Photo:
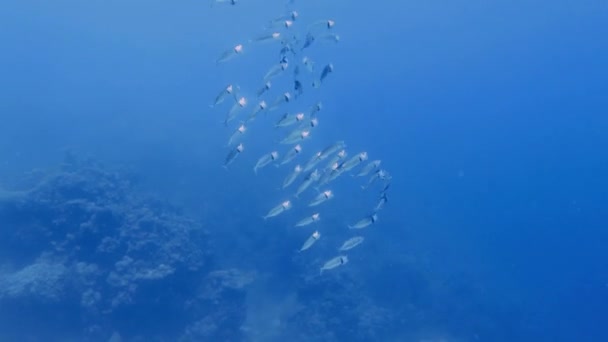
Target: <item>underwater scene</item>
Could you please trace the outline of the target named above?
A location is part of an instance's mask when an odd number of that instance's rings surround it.
[[[344,341],[427,342],[608,341],[608,38],[608,1],[518,1],[188,0],[182,2],[130,0],[5,0],[0,11],[0,119],[0,342],[192,342],[340,342]]]

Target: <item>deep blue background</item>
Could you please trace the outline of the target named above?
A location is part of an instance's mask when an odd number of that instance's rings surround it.
[[[319,133],[308,152],[339,139],[347,140],[351,154],[366,149],[374,159],[379,157],[393,176],[391,203],[348,267],[361,269],[362,284],[393,289],[402,278],[366,279],[364,271],[372,265],[387,265],[408,255],[427,260],[431,273],[467,275],[466,283],[482,292],[484,303],[519,313],[518,323],[511,326],[513,316],[492,322],[498,335],[507,333],[519,340],[608,341],[604,327],[608,322],[608,179],[608,39],[608,2],[596,0],[570,1],[303,1],[295,0],[303,22],[332,17],[342,40],[337,44],[317,44],[310,49],[318,66],[332,61],[337,69],[316,96],[308,94],[300,102],[305,109],[321,98],[325,105]],[[273,233],[306,213],[295,211],[275,224],[259,222],[259,217],[283,199],[276,189],[285,173],[275,169],[255,177],[250,168],[258,157],[273,148],[274,133],[262,127],[263,118],[248,132],[249,148],[228,172],[220,167],[227,152],[225,146],[230,130],[222,126],[223,112],[211,111],[208,105],[225,84],[238,81],[245,91],[254,92],[263,73],[279,59],[276,49],[267,46],[248,49],[244,55],[219,67],[213,62],[222,51],[261,32],[266,21],[286,11],[282,1],[242,1],[236,6],[211,6],[205,1],[7,1],[0,11],[0,157],[0,176],[5,184],[28,169],[56,164],[67,146],[110,163],[136,165],[150,191],[160,193],[221,228],[229,248],[231,234],[245,237],[223,256],[226,265],[251,267],[267,273],[286,271],[291,261],[282,257],[298,247],[307,234]],[[331,208],[351,220],[365,213],[356,196],[336,198]],[[244,250],[278,254],[258,255],[266,264],[241,257]],[[329,255],[318,254],[313,269]],[[338,186],[345,194],[350,187],[346,181]],[[340,230],[332,233],[338,242]],[[288,292],[289,281],[281,291]]]

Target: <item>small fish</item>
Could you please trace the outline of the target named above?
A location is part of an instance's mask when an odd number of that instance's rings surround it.
[[[311,118],[311,120],[309,122],[309,126],[312,128],[314,128],[318,126],[318,122],[319,122],[317,118]]]
[[[332,33],[325,33],[327,34],[320,35],[316,38],[320,39],[332,41],[336,43],[338,43],[340,40],[340,36],[336,34]]]
[[[321,160],[320,157],[322,154],[321,150],[320,152],[315,153],[308,161],[305,165],[304,167],[304,171],[306,172],[310,170],[316,166],[320,161]]]
[[[343,163],[340,167],[341,168],[343,172],[347,172],[368,159],[368,157],[367,152],[361,152],[347,161]]]
[[[302,64],[305,66],[309,73],[313,73],[314,71],[314,61],[308,57],[307,58],[306,56],[302,58]]]
[[[242,54],[244,48],[242,44],[237,44],[237,45],[226,51],[216,60],[216,64],[220,64],[225,62],[240,54]]]
[[[319,205],[328,200],[332,199],[334,196],[333,192],[331,190],[327,190],[318,195],[310,202],[308,206],[311,207]]]
[[[297,134],[294,136],[292,136],[293,132],[287,137],[280,142],[280,144],[293,144],[310,138],[310,130],[305,129],[303,130],[296,130]]]
[[[265,220],[271,217],[274,217],[290,209],[291,209],[292,205],[290,201],[288,200],[287,200],[273,208],[269,211],[267,215],[262,218]]]
[[[296,65],[294,69],[294,78],[297,78],[300,73],[300,69],[299,65]]]
[[[382,194],[377,204],[374,208],[374,212],[377,212],[384,208],[385,204],[388,202],[388,198],[386,194],[387,193],[382,193]]]
[[[250,40],[250,42],[257,43],[267,42],[272,41],[279,41],[281,37],[281,33],[279,32],[274,32],[270,33],[264,34]]]
[[[285,20],[286,21],[295,21],[298,17],[299,15],[297,11],[293,11],[278,17],[270,21],[268,27],[271,27],[279,25],[284,25]]]
[[[339,165],[336,161],[330,168],[325,170],[324,173],[318,182],[318,186],[322,186],[327,184],[329,183],[338,177],[341,173],[340,168],[339,170]]]
[[[322,102],[317,102],[316,104],[311,107],[310,111],[310,115],[308,115],[312,118],[315,118],[317,113],[321,111],[323,107]]]
[[[377,169],[381,163],[381,160],[375,160],[370,162],[365,166],[361,169],[361,171],[355,176],[358,177],[362,177],[367,175],[372,171],[375,169]]]
[[[270,79],[275,77],[283,72],[287,69],[289,64],[284,62],[282,62],[270,68],[264,77],[264,82],[268,82]]]
[[[319,170],[315,170],[309,174],[302,182],[298,188],[296,192],[295,197],[297,197],[302,193],[313,183],[319,180],[320,176]]]
[[[247,122],[252,121],[256,118],[257,114],[265,110],[266,110],[267,106],[266,102],[262,100],[258,104],[253,110],[249,117],[248,116]]]
[[[331,158],[327,164],[325,168],[326,169],[333,169],[333,167],[337,164],[338,168],[340,166],[339,162],[344,159],[348,156],[347,152],[343,149]]]
[[[229,122],[233,120],[238,114],[242,108],[243,108],[247,105],[247,101],[245,97],[241,97],[231,108],[227,114],[224,123],[227,126]]]
[[[329,74],[333,72],[334,69],[333,64],[330,63],[324,67],[322,71],[319,79],[313,82],[313,88],[319,88],[325,79]]]
[[[231,150],[227,156],[224,164],[224,168],[227,168],[236,158],[237,157],[242,153],[244,149],[244,146],[241,142],[235,149]]]
[[[243,124],[241,124],[233,133],[230,137],[228,142],[228,146],[230,146],[235,142],[245,133],[247,129],[245,125]]]
[[[335,21],[330,19],[326,20],[323,20],[317,21],[313,23],[308,26],[307,31],[310,32],[327,29],[327,30],[332,29],[335,25]]]
[[[256,92],[256,95],[258,98],[268,91],[270,90],[272,85],[270,81],[266,82],[265,82],[263,86],[259,88]]]
[[[391,177],[389,173],[385,170],[381,169],[374,173],[370,178],[368,182],[365,186],[362,186],[362,189],[365,189],[371,186],[376,180],[380,180],[389,181],[391,180]]]
[[[298,113],[291,115],[287,113],[285,113],[279,120],[275,125],[275,127],[286,127],[302,121],[305,117],[303,113]]]
[[[277,97],[277,99],[273,102],[272,106],[268,109],[269,111],[273,111],[277,109],[282,104],[290,102],[291,98],[291,94],[288,92],[286,92],[281,95]]]
[[[360,236],[355,236],[345,241],[339,249],[339,251],[346,251],[354,248],[359,245],[364,241],[364,237]]]
[[[348,225],[349,229],[361,229],[366,227],[376,222],[378,219],[377,215],[375,213],[371,215],[362,219],[353,225]]]
[[[290,186],[295,180],[302,171],[302,167],[300,165],[296,165],[294,169],[284,180],[283,184],[282,189],[284,189]]]
[[[294,159],[301,153],[302,149],[301,145],[298,144],[289,151],[285,156],[280,164],[281,166],[290,162]]]
[[[301,51],[309,47],[313,44],[315,40],[315,37],[311,32],[307,33],[304,43],[301,49]]]
[[[213,0],[212,3],[212,7],[215,4],[225,4],[236,5],[237,1],[238,0]]]
[[[380,192],[381,194],[385,194],[388,190],[390,187],[391,183],[389,181]]]
[[[345,264],[348,263],[348,257],[344,255],[340,255],[327,261],[320,269],[320,274],[321,274],[326,270],[330,270]]]
[[[316,213],[312,215],[301,220],[295,224],[296,227],[300,227],[309,225],[310,224],[315,223],[320,220],[320,214],[318,213]]]
[[[286,41],[283,41],[282,43],[282,47],[279,54],[282,56],[282,61],[284,57],[285,59],[287,55],[289,53],[290,53],[295,56],[296,54],[296,52],[293,47],[292,44]]]
[[[296,98],[297,98],[303,94],[303,88],[302,83],[298,80],[294,80],[294,91]]]
[[[321,234],[317,231],[315,231],[304,243],[299,252],[305,251],[306,250],[310,248],[321,236]]]
[[[286,20],[282,22],[281,25],[282,26],[288,29],[289,28],[293,25],[294,22],[291,20]]]
[[[224,101],[227,96],[232,95],[234,96],[234,91],[235,93],[236,88],[234,85],[230,84],[219,93],[216,97],[213,104],[209,107],[214,107],[220,104]]]
[[[321,155],[319,157],[320,160],[324,160],[336,152],[346,147],[346,145],[344,141],[338,141],[333,144],[327,147],[321,151]]]
[[[273,151],[263,156],[259,159],[254,167],[253,172],[257,174],[257,170],[266,166],[277,159],[279,157],[279,153],[277,151]]]

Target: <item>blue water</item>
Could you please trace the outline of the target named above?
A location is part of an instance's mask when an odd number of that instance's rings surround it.
[[[603,1],[346,1],[296,0],[288,8],[282,0],[239,1],[236,6],[199,1],[6,1],[0,11],[0,158],[0,341],[607,341],[608,307],[608,161],[608,40],[608,4]],[[309,22],[334,18],[340,42],[316,42],[304,52],[315,60],[317,72],[329,62],[336,68],[319,89],[312,89],[307,78],[303,95],[285,110],[305,110],[320,100],[325,106],[300,162],[335,140],[345,140],[351,157],[364,150],[391,173],[390,200],[376,224],[362,231],[366,242],[349,252],[349,263],[318,277],[319,266],[336,254],[336,248],[351,234],[345,226],[368,214],[381,187],[362,191],[359,186],[367,181],[344,176],[330,186],[337,196],[322,207],[325,218],[312,229],[290,227],[309,212],[303,204],[314,196],[314,190],[285,214],[264,222],[261,217],[292,193],[278,190],[288,169],[269,166],[255,175],[251,170],[259,157],[275,148],[283,154],[287,147],[276,143],[284,135],[271,127],[284,109],[259,116],[243,138],[246,149],[227,170],[221,167],[229,150],[225,145],[236,124],[222,125],[228,105],[208,107],[225,84],[237,83],[248,98],[256,91],[266,70],[279,61],[278,44],[246,45],[245,53],[225,63],[214,63],[222,52],[263,32],[266,22],[294,8],[300,15],[290,30],[301,35]],[[274,83],[268,102],[291,87],[293,68]],[[315,228],[324,235],[306,254],[295,252]]]

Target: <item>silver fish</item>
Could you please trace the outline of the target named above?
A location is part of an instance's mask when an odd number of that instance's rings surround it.
[[[267,215],[263,217],[264,219],[265,220],[271,217],[274,217],[290,209],[291,209],[292,205],[290,201],[288,199],[270,210]]]
[[[275,125],[275,127],[286,127],[295,124],[304,120],[304,115],[302,112],[291,115],[287,113],[284,114]]]
[[[362,189],[365,189],[371,186],[376,180],[381,180],[388,181],[392,180],[390,175],[386,170],[380,169],[371,176],[367,184],[363,186],[362,185]]]
[[[279,155],[277,151],[271,151],[273,152],[267,154],[263,156],[259,159],[254,167],[254,173],[256,173],[257,175],[257,170],[266,166],[277,159]]]
[[[244,150],[244,146],[242,143],[237,146],[237,147],[230,151],[226,158],[224,165],[224,168],[227,168],[238,156]]]
[[[235,142],[245,133],[247,129],[245,125],[243,124],[241,124],[233,133],[230,137],[228,142],[228,146],[230,146]]]
[[[306,129],[302,129],[304,130],[297,130],[281,141],[280,144],[293,144],[310,138],[310,130]],[[295,135],[293,134],[296,133]]]
[[[300,227],[309,225],[310,224],[314,223],[320,220],[320,214],[318,213],[316,213],[312,215],[301,220],[295,224],[296,227]]]
[[[286,92],[277,97],[277,98],[273,103],[271,107],[267,110],[272,111],[276,110],[281,104],[287,103],[291,101],[291,94],[288,92]]]
[[[311,207],[319,205],[324,202],[328,200],[333,198],[334,196],[333,192],[331,190],[327,190],[318,195],[310,202],[308,206]]]
[[[278,63],[280,64],[274,66],[268,70],[264,77],[264,82],[268,81],[272,78],[278,75],[284,71],[288,68],[288,63]]]
[[[237,88],[234,85],[230,84],[219,93],[216,97],[212,106],[210,107],[214,107],[220,104],[224,101],[227,96],[232,95],[234,96],[234,94]],[[236,97],[235,100],[236,102]]]
[[[299,15],[297,11],[293,11],[278,17],[274,19],[269,22],[268,27],[271,27],[279,25],[283,25],[285,21],[295,21],[298,17]]]
[[[242,44],[237,44],[237,45],[228,50],[227,50],[216,60],[216,64],[220,64],[225,62],[240,54],[242,54],[244,50],[244,48]]]
[[[315,39],[315,35],[309,32],[308,32],[306,36],[303,44],[301,50],[302,51],[307,48],[311,46],[314,42],[316,38]]]
[[[302,182],[298,188],[296,192],[295,197],[297,197],[303,192],[313,183],[319,180],[320,174],[318,170],[315,170],[309,174]]]
[[[348,156],[348,153],[343,149],[331,158],[327,164],[325,168],[326,169],[332,169],[338,162],[338,167],[340,164],[339,162]]]
[[[272,85],[270,81],[268,81],[264,83],[264,85],[257,90],[256,95],[258,98],[271,89]]]
[[[326,270],[330,270],[345,264],[348,263],[348,258],[346,255],[342,255],[331,259],[326,262],[320,269],[320,274],[321,274]]]
[[[236,5],[237,1],[238,0],[213,0],[211,5],[213,6],[215,4],[225,4]]]
[[[303,88],[302,84],[298,79],[294,80],[294,90],[296,99],[303,94]]]
[[[381,160],[375,160],[370,162],[365,166],[361,169],[361,171],[355,176],[359,177],[362,177],[367,175],[372,171],[380,166],[381,162]]]
[[[245,97],[241,97],[231,108],[227,114],[226,117],[224,124],[226,125],[236,117],[242,108],[243,108],[247,105],[247,101]]]
[[[374,212],[377,212],[384,208],[385,204],[388,202],[388,198],[386,194],[387,193],[382,193],[382,195],[379,199],[377,204],[374,208]]]
[[[359,245],[364,241],[364,237],[360,236],[355,236],[345,241],[339,249],[339,251],[346,251],[354,248]]]
[[[310,115],[308,115],[312,118],[315,118],[317,113],[321,111],[323,109],[323,105],[322,102],[317,102],[316,104],[311,107],[310,111]]]
[[[310,248],[321,236],[321,234],[317,231],[315,231],[304,243],[299,252],[305,251],[306,250]]]
[[[307,31],[313,33],[311,32],[321,30],[328,29],[326,30],[332,29],[335,25],[335,21],[331,19],[327,19],[329,20],[321,20],[314,22],[307,27]]]
[[[343,172],[347,172],[361,163],[367,160],[368,158],[367,152],[361,152],[347,161],[343,163],[340,167],[340,168]]]
[[[312,86],[315,88],[319,88],[323,82],[326,77],[331,73],[332,73],[334,69],[333,64],[330,63],[324,67],[322,71],[319,79],[314,81]]]
[[[336,152],[346,147],[346,145],[344,141],[337,141],[337,142],[329,146],[328,146],[321,151],[321,155],[319,157],[320,160],[324,160]]]
[[[287,153],[280,164],[281,165],[287,164],[288,163],[292,161],[300,153],[302,149],[301,145],[298,144]]]
[[[328,40],[337,43],[340,41],[340,36],[336,34],[332,33],[327,33],[325,34],[319,35],[316,37],[317,39]]]
[[[264,34],[250,40],[250,42],[259,43],[273,41],[279,41],[281,37],[281,33],[279,32],[274,32],[270,33]]]
[[[248,116],[247,122],[252,121],[254,120],[259,113],[266,110],[267,106],[266,102],[263,100],[258,103],[258,104],[253,110],[249,117]]]
[[[306,172],[311,170],[319,163],[322,152],[317,152],[311,157],[305,165],[304,167],[304,171]]]
[[[282,189],[284,189],[290,186],[295,180],[302,171],[302,169],[300,165],[296,165],[294,169],[284,180],[283,184]]]
[[[317,117],[313,118],[309,121],[308,125],[312,128],[314,128],[318,126],[318,122],[319,122],[317,118],[315,118]]]
[[[293,24],[294,22],[291,20],[286,20],[282,22],[281,21],[281,26],[285,27],[286,28],[290,28]]]
[[[314,61],[308,57],[306,57],[306,56],[302,58],[302,63],[305,67],[306,69],[309,73],[313,73],[314,71]]]
[[[339,168],[339,164],[338,163],[334,163],[331,168],[325,170],[323,175],[322,176],[319,180],[317,188],[320,186],[326,185],[335,179],[339,176],[340,176],[341,172]]]
[[[375,213],[371,215],[362,219],[353,225],[352,225],[347,226],[351,229],[361,229],[366,227],[376,222],[378,219],[377,215]]]

